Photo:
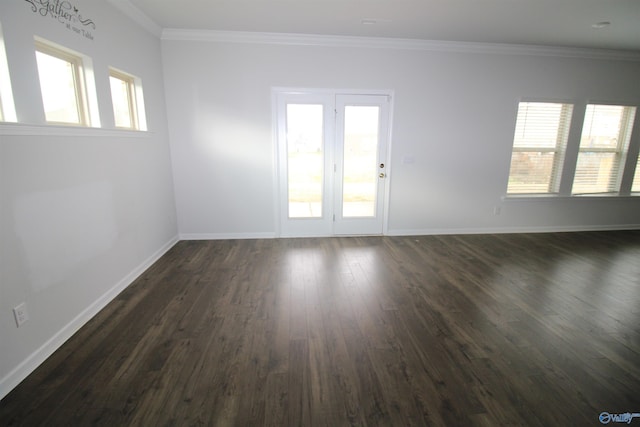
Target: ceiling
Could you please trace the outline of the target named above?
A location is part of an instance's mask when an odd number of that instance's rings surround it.
[[[470,42],[524,44],[572,47],[616,49],[640,51],[640,0],[119,0],[128,1],[162,28],[254,32],[297,33],[301,34],[355,36]],[[602,28],[594,28],[595,23],[610,22]]]

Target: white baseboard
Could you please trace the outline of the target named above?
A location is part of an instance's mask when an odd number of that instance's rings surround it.
[[[180,234],[180,240],[225,240],[248,239],[272,239],[276,237],[276,232],[257,232],[255,233],[188,233]]]
[[[498,234],[531,233],[569,232],[590,231],[602,231],[633,230],[640,229],[640,224],[623,224],[619,225],[588,225],[566,226],[527,226],[505,227],[486,227],[452,228],[412,229],[389,229],[383,235],[392,236],[433,235],[472,234]],[[320,235],[314,234],[294,236],[279,236],[274,232],[260,232],[258,233],[184,233],[179,235],[179,240],[220,240],[253,239],[292,238],[299,237],[333,237],[330,235]]]
[[[110,289],[79,314],[39,348],[30,355],[0,381],[0,399],[4,398],[7,394],[21,382],[49,357],[83,326],[154,263],[178,242],[178,236],[171,239]]]
[[[591,226],[587,225],[581,226],[537,226],[515,227],[498,227],[476,228],[448,228],[426,229],[395,229],[389,230],[385,235],[394,236],[433,235],[474,234],[502,234],[525,233],[541,233],[564,232],[597,231],[609,231],[632,230],[640,229],[640,224],[624,224],[620,225],[595,225]]]

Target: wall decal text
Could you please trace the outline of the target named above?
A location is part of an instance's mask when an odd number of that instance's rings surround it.
[[[92,19],[87,18],[82,15],[77,7],[69,1],[65,0],[24,0],[30,4],[33,12],[45,17],[49,17],[64,25],[68,29],[93,41],[94,36],[91,31],[96,29],[96,25]]]

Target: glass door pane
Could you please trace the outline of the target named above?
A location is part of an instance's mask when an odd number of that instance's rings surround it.
[[[323,118],[323,105],[309,104],[287,104],[286,109],[287,168],[288,186],[288,218],[322,218],[323,184],[324,175]]]
[[[379,131],[379,106],[346,106],[344,114],[344,140],[342,216],[346,218],[351,217],[376,217],[376,201],[379,165],[377,164]]]

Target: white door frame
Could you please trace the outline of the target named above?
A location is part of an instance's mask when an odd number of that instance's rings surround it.
[[[279,140],[284,136],[278,133],[283,127],[281,121],[285,119],[279,116],[278,111],[282,101],[292,95],[298,97],[302,95],[307,99],[331,97],[335,100],[336,95],[372,95],[385,96],[389,98],[388,113],[388,122],[386,139],[387,144],[385,168],[386,180],[384,188],[384,197],[382,209],[383,221],[382,235],[386,235],[388,231],[388,220],[390,196],[390,180],[392,176],[391,160],[392,148],[393,102],[394,92],[391,90],[328,89],[327,89],[279,87],[272,87],[272,131],[273,175],[274,213],[276,236],[281,237],[316,237],[335,236],[333,226],[321,233],[305,233],[300,230],[283,229],[282,216],[287,211],[286,200],[286,189],[282,188],[281,170],[282,162],[287,160],[282,158],[282,154],[279,148]],[[335,120],[333,120],[332,128],[327,129],[325,122],[325,131],[331,131],[335,136]],[[331,185],[326,187],[328,191],[332,191],[333,177],[331,177]],[[324,181],[327,186],[328,173]],[[332,192],[329,200],[334,201]],[[327,209],[323,205],[323,210]]]

